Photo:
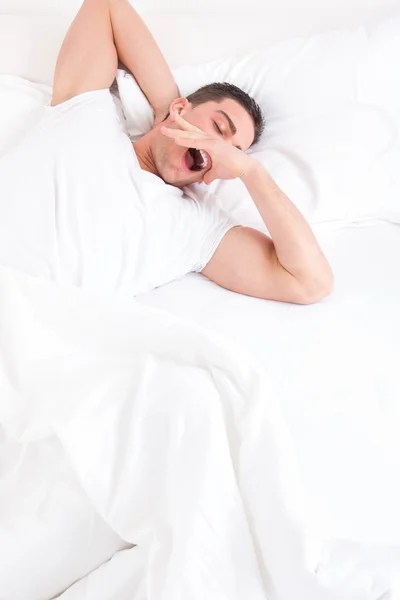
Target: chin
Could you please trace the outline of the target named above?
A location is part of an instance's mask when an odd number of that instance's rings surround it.
[[[197,182],[189,181],[184,181],[180,180],[182,181],[177,181],[173,183],[169,184],[181,189],[182,189],[187,186]]]
[[[168,184],[180,188],[182,188],[193,183],[200,181],[200,178],[196,177],[197,178],[185,176],[185,174],[180,172],[176,172],[176,170],[167,173],[161,178]]]
[[[165,183],[180,188],[182,188],[188,185],[201,182],[203,177],[204,173],[199,171],[193,171],[189,169],[184,161],[184,157],[179,157],[178,164],[164,164],[159,170],[159,175]]]
[[[164,182],[170,185],[177,187],[182,187],[187,184],[181,180],[183,179],[179,179],[177,175],[174,173],[168,173],[164,175],[166,176],[161,176],[164,181]]]

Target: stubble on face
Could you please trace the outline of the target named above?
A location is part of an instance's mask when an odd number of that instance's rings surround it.
[[[157,176],[167,183],[181,188],[189,182],[181,176],[185,174],[180,172],[179,163],[179,155],[182,155],[184,151],[171,140],[162,135],[156,128],[147,134],[133,145],[141,169]]]
[[[154,153],[155,163],[157,170],[157,174],[168,184],[180,188],[190,184],[202,180],[200,175],[194,172],[193,175],[184,172],[182,168],[182,159],[188,149],[177,145],[174,141],[167,138],[160,133],[161,138],[154,138]],[[159,144],[157,148],[157,141]]]

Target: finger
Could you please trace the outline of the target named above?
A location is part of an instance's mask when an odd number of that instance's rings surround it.
[[[177,144],[189,148],[193,148],[207,151],[211,155],[214,144],[213,145],[214,140],[202,139],[195,139],[175,138],[174,141]]]
[[[201,132],[185,131],[177,129],[172,129],[165,127],[161,128],[162,133],[169,137],[187,139],[208,139],[208,138],[212,139],[212,136],[208,136],[208,135]]]
[[[174,138],[174,142],[178,145],[183,146],[189,148],[205,149],[204,146],[204,142],[200,144],[199,140],[195,140],[179,138]]]
[[[179,114],[175,113],[173,115],[174,120],[181,126],[183,130],[204,133],[203,131],[192,124],[183,119]]]
[[[204,175],[203,180],[203,182],[207,185],[211,184],[214,180],[215,178],[212,174],[212,170],[210,170]]]

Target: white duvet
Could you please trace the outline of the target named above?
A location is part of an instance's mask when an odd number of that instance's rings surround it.
[[[3,268],[0,272],[1,407],[0,421],[8,437],[19,443],[27,456],[46,440],[53,447],[48,456],[66,457],[95,510],[124,541],[139,546],[123,553],[66,593],[65,599],[155,600],[202,599],[218,600],[303,598],[321,600],[327,598],[376,599],[394,583],[382,580],[378,569],[362,575],[352,568],[352,584],[345,569],[329,580],[330,567],[322,571],[321,579],[314,573],[318,560],[303,512],[302,488],[288,432],[266,382],[240,353],[192,325],[166,313],[128,301],[106,301],[72,289],[58,287]],[[48,589],[48,596],[36,593],[32,585],[24,596],[20,583],[12,580],[7,572],[0,576],[1,596],[7,600],[49,598],[62,589]],[[1,445],[4,468],[2,486],[10,492],[21,477],[29,477],[21,461],[8,461],[9,440]],[[17,526],[20,508],[17,496],[0,514],[0,532]],[[39,505],[46,502],[50,481],[39,490]],[[1,547],[1,554],[7,556],[7,547]],[[46,567],[42,566],[42,577],[46,579]]]

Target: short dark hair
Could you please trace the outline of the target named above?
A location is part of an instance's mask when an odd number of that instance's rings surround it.
[[[226,82],[210,83],[202,87],[188,96],[187,99],[194,107],[204,103],[212,101],[219,102],[227,98],[234,100],[240,104],[248,113],[251,117],[253,121],[255,132],[254,138],[252,145],[258,142],[265,128],[265,120],[261,109],[257,102],[252,97],[235,85]]]

